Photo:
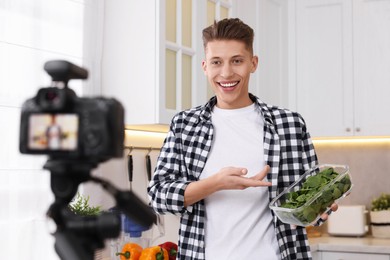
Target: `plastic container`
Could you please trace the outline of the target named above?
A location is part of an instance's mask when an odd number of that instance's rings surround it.
[[[269,206],[280,220],[285,223],[300,226],[310,226],[317,222],[321,215],[328,210],[333,203],[340,200],[350,193],[353,185],[349,171],[349,167],[346,165],[322,164],[314,167],[306,172],[295,182],[271,201]]]

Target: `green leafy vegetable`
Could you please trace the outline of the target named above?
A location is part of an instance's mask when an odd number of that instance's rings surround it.
[[[326,186],[339,175],[333,168],[327,168],[314,175],[307,178],[298,191],[293,191],[286,194],[286,201],[280,206],[286,208],[295,209],[303,207],[294,215],[303,223],[311,223],[316,219],[318,215],[323,213],[332,203],[350,189],[351,185],[351,181],[348,175],[337,181],[328,187],[324,188]],[[304,207],[302,206],[315,197],[322,189],[324,189],[319,197],[315,199],[311,204]]]
[[[101,206],[90,206],[89,203],[89,196],[87,197],[84,196],[78,193],[77,193],[76,197],[68,206],[72,212],[73,212],[78,215],[85,216],[93,216],[97,215],[101,213]]]

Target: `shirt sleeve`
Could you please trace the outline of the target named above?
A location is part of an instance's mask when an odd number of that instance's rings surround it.
[[[184,193],[186,188],[190,182],[185,176],[186,171],[180,138],[177,137],[175,133],[181,133],[176,129],[175,118],[171,122],[170,130],[166,137],[158,158],[156,168],[152,179],[148,186],[148,194],[151,206],[159,214],[172,213],[176,215],[180,215],[191,212],[192,208],[191,206],[187,207],[184,206]]]
[[[308,170],[318,164],[318,161],[315,149],[311,139],[310,133],[308,132],[305,121],[301,115],[299,115],[302,125],[302,163],[305,171]]]

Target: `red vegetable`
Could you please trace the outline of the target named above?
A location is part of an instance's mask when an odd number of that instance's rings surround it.
[[[176,260],[176,256],[177,254],[178,248],[177,244],[169,241],[159,245],[161,247],[167,250],[168,251],[169,259],[170,260]]]

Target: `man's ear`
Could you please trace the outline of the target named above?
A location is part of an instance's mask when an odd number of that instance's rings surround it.
[[[254,73],[256,71],[258,64],[258,56],[253,56],[252,59],[252,66],[251,73]]]
[[[207,64],[205,60],[203,60],[201,66],[202,64],[202,68],[203,70],[205,75],[207,75],[206,71],[207,67]]]

